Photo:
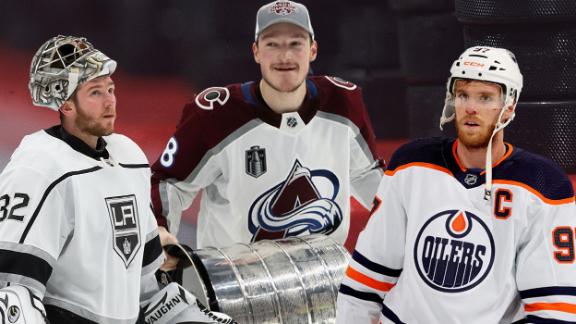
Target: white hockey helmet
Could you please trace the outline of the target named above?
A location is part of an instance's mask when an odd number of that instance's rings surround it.
[[[508,107],[517,103],[523,84],[523,77],[521,73],[515,57],[513,53],[506,49],[483,46],[476,46],[467,49],[453,64],[450,71],[451,75],[448,80],[445,103],[442,115],[440,121],[440,129],[446,123],[451,121],[455,118],[454,91],[454,85],[456,80],[463,79],[484,81],[498,83],[501,87],[503,98],[503,103],[494,129],[487,146],[485,164],[486,177],[484,193],[484,198],[489,201],[492,195],[492,142],[495,135],[509,124],[514,118],[515,112],[513,111],[508,119],[503,120],[504,113]]]
[[[46,107],[57,111],[64,102],[70,98],[79,85],[100,76],[111,75],[115,71],[117,63],[98,50],[84,38],[60,35],[45,42],[34,55],[31,65],[30,72],[29,88],[32,99],[34,105]]]
[[[450,70],[451,75],[448,80],[445,104],[440,121],[440,128],[442,129],[444,124],[450,122],[455,118],[454,95],[454,84],[456,80],[461,79],[475,80],[493,82],[499,84],[502,88],[503,99],[505,104],[503,108],[511,105],[518,101],[519,96],[523,86],[523,77],[521,73],[515,57],[513,53],[506,49],[484,46],[475,46],[465,50],[458,59],[454,61]],[[510,121],[515,116],[511,115]]]

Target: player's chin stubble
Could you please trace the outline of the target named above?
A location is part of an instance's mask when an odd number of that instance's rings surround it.
[[[263,76],[262,78],[267,85],[273,89],[278,92],[289,93],[295,92],[296,90],[300,88],[300,87],[304,82],[304,80],[301,80],[298,84],[291,88],[287,89],[283,89],[278,86],[274,85],[273,82],[272,82],[265,77]]]
[[[492,124],[486,132],[481,132],[477,137],[473,137],[465,133],[465,131],[460,127],[459,123],[455,123],[457,133],[459,141],[465,146],[470,149],[482,149],[487,148],[492,134],[496,126]]]

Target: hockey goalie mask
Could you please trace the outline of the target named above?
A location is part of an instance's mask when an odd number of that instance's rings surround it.
[[[115,71],[117,63],[95,48],[84,38],[60,35],[45,42],[36,53],[31,63],[29,88],[34,105],[46,107],[57,111],[64,102],[70,98],[79,85],[83,83],[101,76],[110,75]]]
[[[454,84],[457,79],[466,79],[484,81],[497,83],[501,86],[504,102],[503,109],[517,102],[523,85],[523,78],[513,53],[503,48],[498,48],[482,46],[477,46],[466,49],[453,64],[450,70],[451,75],[448,80],[445,103],[440,122],[440,128],[443,129],[443,125],[451,121],[455,118],[454,95]],[[513,113],[506,125],[515,117]]]

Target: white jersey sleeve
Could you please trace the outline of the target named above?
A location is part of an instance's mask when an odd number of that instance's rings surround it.
[[[61,192],[60,187],[56,186],[60,179],[50,179],[49,176],[25,165],[9,164],[0,177],[0,235],[2,239],[0,243],[0,281],[19,283],[43,294],[54,265],[67,241],[71,237],[74,226],[74,220],[69,213],[64,212],[66,206],[64,196],[69,193]]]
[[[395,285],[402,270],[406,225],[406,215],[394,186],[394,178],[385,174],[378,189],[370,218],[365,228],[360,234],[338,296],[337,317],[337,323],[377,323],[382,309],[382,301],[389,290]]]
[[[519,239],[519,250],[517,254],[517,263],[516,280],[520,296],[523,303],[528,322],[545,319],[555,319],[567,322],[576,322],[576,268],[575,257],[576,211],[573,199],[555,200],[542,200],[535,198],[529,204],[530,224]]]

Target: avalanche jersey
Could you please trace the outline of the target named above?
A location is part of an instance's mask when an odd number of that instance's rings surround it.
[[[150,170],[145,156],[138,146],[125,136],[114,134],[99,140],[99,151],[93,150],[78,139],[64,132],[60,125],[25,137],[0,176],[0,283],[17,283],[28,287],[41,295],[47,308],[56,307],[95,323],[120,324],[133,324],[138,319],[141,283],[141,276],[150,277],[163,261],[163,257],[156,224],[150,205]]]
[[[203,189],[197,231],[197,247],[225,246],[240,242],[248,243],[260,240],[318,233],[329,235],[342,244],[348,235],[351,193],[369,207],[383,173],[374,153],[374,137],[360,90],[356,85],[333,77],[317,76],[307,79],[307,95],[298,112],[275,114],[263,101],[257,83],[253,82],[206,89],[185,107],[177,129],[160,158],[153,166],[153,204],[159,225],[167,226],[171,232],[176,233],[183,209],[188,208],[197,193]]]
[[[508,144],[506,154],[493,168],[493,188],[491,200],[484,200],[484,170],[463,168],[456,155],[457,140],[435,138],[416,141],[402,147],[394,154],[377,193],[370,220],[359,238],[338,297],[338,323],[434,323],[483,323],[553,323],[576,323],[576,284],[575,243],[576,219],[573,188],[569,180],[559,168],[546,159]]]

